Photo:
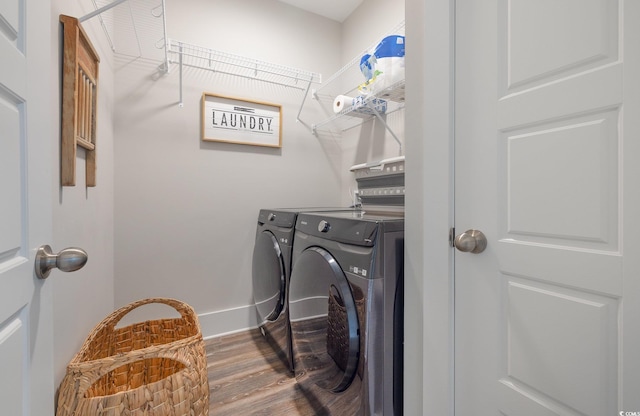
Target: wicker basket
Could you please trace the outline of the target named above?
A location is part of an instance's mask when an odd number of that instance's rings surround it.
[[[201,416],[209,414],[209,388],[204,343],[195,311],[187,304],[174,299],[154,298],[134,302],[115,311],[98,324],[89,335],[81,349],[68,365],[66,376],[61,383],[56,416]],[[182,317],[142,322],[116,329],[116,324],[128,313],[136,308],[151,303],[161,303],[174,307]]]

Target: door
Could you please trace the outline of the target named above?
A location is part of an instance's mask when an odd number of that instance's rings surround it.
[[[54,396],[52,362],[51,284],[34,276],[34,259],[37,247],[51,241],[51,206],[52,202],[51,175],[52,142],[58,135],[51,128],[49,67],[51,56],[49,47],[50,7],[48,3],[19,0],[3,0],[0,5],[0,124],[2,131],[0,135],[0,260],[0,377],[0,401],[3,415],[54,415]]]
[[[485,233],[488,243],[484,253],[455,252],[455,414],[460,415],[617,415],[622,412],[640,412],[638,330],[640,319],[638,312],[640,268],[637,259],[640,247],[633,235],[638,233],[639,146],[639,89],[640,9],[636,1],[596,0],[460,0],[456,2],[455,103],[455,234],[475,228]]]

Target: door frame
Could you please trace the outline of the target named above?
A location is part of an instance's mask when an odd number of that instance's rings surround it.
[[[453,225],[453,205],[454,85],[454,64],[455,0],[405,0],[407,46],[406,63],[406,84],[413,86],[406,90],[405,122],[407,163],[405,216],[408,224],[405,234],[405,321],[404,414],[454,415],[454,409],[454,345],[453,340],[454,320],[453,251],[448,242],[449,230]]]

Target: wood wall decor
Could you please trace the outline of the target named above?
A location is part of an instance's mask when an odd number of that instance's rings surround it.
[[[208,93],[203,93],[202,98],[201,136],[203,141],[212,141],[260,146],[281,148],[282,144],[282,109],[281,105]]]
[[[64,15],[60,15],[60,20],[63,26],[63,59],[61,151],[61,186],[75,186],[76,154],[76,149],[79,145],[86,150],[86,186],[91,187],[96,186],[96,135],[98,76],[99,57],[77,18]]]

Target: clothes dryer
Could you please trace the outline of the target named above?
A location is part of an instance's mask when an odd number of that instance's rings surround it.
[[[376,415],[397,416],[402,414],[403,266],[404,218],[385,215],[359,213],[302,213],[297,216],[289,295],[289,311],[295,372],[300,389],[318,406],[318,414],[333,415]]]
[[[281,359],[293,373],[293,366],[287,305],[287,292],[291,268],[292,248],[296,219],[299,212],[314,211],[353,211],[353,209],[344,207],[328,208],[311,207],[313,208],[296,208],[262,209],[259,212],[252,264],[252,272],[253,294],[257,317],[260,329],[270,345],[275,349]]]

